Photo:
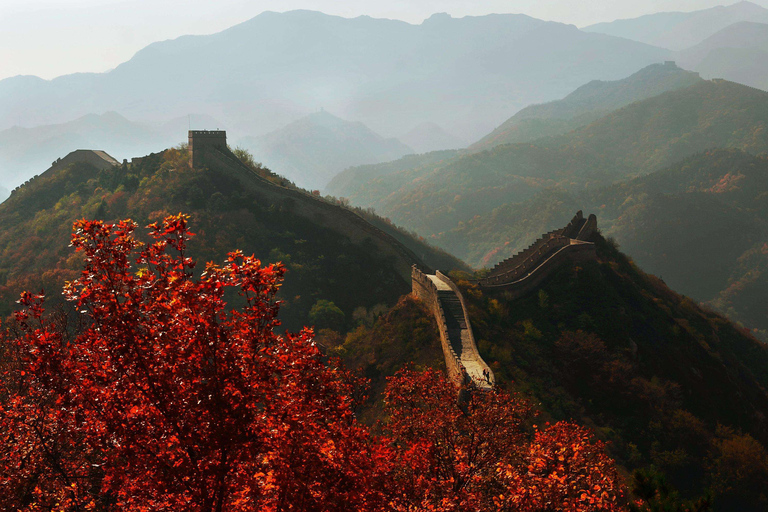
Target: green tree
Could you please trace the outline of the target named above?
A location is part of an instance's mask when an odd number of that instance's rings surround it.
[[[314,304],[310,310],[309,316],[310,322],[314,325],[317,330],[324,329],[331,329],[339,331],[343,328],[345,320],[345,315],[343,311],[336,306],[334,302],[324,299],[320,299]]]

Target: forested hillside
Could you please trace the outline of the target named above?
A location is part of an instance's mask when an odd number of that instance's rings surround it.
[[[540,139],[531,143],[499,145],[489,150],[432,162],[420,159],[408,167],[403,159],[393,166],[363,167],[345,172],[343,188],[332,183],[328,190],[335,195],[343,195],[356,205],[375,208],[377,212],[425,236],[437,236],[505,204],[523,201],[546,188],[557,186],[572,192],[600,187],[628,178],[659,170],[683,158],[716,147],[736,148],[755,154],[768,150],[768,132],[765,128],[768,117],[768,93],[726,81],[700,81],[695,85],[634,103],[611,113],[590,124],[560,136]]]
[[[602,232],[615,238],[643,269],[660,276],[674,289],[700,301],[708,302],[734,319],[766,334],[768,313],[764,282],[766,263],[765,243],[768,239],[768,159],[738,150],[710,150],[685,159],[662,171],[599,189],[574,194],[561,190],[547,190],[524,202],[505,205],[438,236],[437,242],[475,265],[490,265],[513,254],[540,234],[561,225],[576,207],[597,212]]]
[[[280,294],[283,320],[290,328],[316,323],[329,323],[342,330],[354,324],[352,314],[356,308],[395,303],[400,296],[409,290],[410,284],[398,269],[416,262],[394,262],[390,256],[381,254],[372,244],[353,243],[344,232],[319,226],[311,219],[300,214],[301,199],[271,202],[243,188],[236,177],[211,169],[190,169],[186,149],[172,149],[140,159],[130,164],[99,171],[86,164],[75,164],[64,169],[43,174],[18,190],[0,206],[0,223],[5,227],[0,234],[0,295],[3,299],[2,316],[8,315],[20,290],[45,290],[55,302],[63,282],[76,277],[81,261],[68,247],[72,223],[79,218],[115,219],[129,217],[144,225],[168,214],[181,211],[190,213],[197,235],[189,249],[202,261],[222,261],[227,252],[236,248],[267,261],[282,261],[289,270]],[[461,268],[461,262],[418,241],[379,220],[380,227],[390,231],[434,265]],[[253,168],[266,179],[280,184],[285,181],[264,168]],[[316,315],[310,320],[310,312],[317,304]],[[329,211],[342,208],[328,204]]]

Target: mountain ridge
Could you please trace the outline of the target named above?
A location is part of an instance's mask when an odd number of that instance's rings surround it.
[[[220,119],[233,134],[263,135],[323,106],[344,118],[357,119],[385,137],[406,132],[421,122],[432,121],[450,132],[482,135],[516,110],[532,102],[552,99],[589,79],[615,79],[643,65],[664,59],[668,52],[639,43],[579,31],[574,27],[517,15],[495,15],[462,18],[434,17],[419,25],[363,17],[351,19],[304,12],[260,15],[229,29],[207,36],[188,36],[149,45],[108,73],[70,75],[23,86],[27,79],[7,79],[0,82],[0,127],[7,127],[22,118],[25,125],[51,124],[68,121],[90,112],[114,110],[129,118],[146,121],[184,116],[191,110]],[[509,62],[513,65],[498,68],[498,62]],[[473,103],[461,98],[482,98]]]
[[[543,104],[533,105],[524,108],[480,140],[468,147],[469,151],[476,151],[507,143],[530,142],[544,137],[560,135],[595,121],[612,111],[641,100],[649,98],[668,91],[687,87],[696,83],[700,80],[697,73],[686,71],[678,67],[671,60],[661,64],[654,64],[646,67],[623,79],[611,82],[595,80],[583,85],[562,99]]]
[[[722,5],[690,12],[664,12],[645,15],[637,18],[625,19],[591,25],[582,28],[588,32],[598,32],[626,38],[676,51],[683,50],[699,43],[711,35],[733,23],[744,21],[768,20],[768,9],[749,1],[741,1],[727,6]]]

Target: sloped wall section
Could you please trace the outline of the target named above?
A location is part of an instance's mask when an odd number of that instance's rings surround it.
[[[435,317],[437,322],[448,375],[451,380],[459,387],[469,384],[481,389],[491,389],[494,385],[495,379],[492,371],[479,354],[472,331],[465,300],[459,288],[446,276],[439,271],[433,275],[424,273],[414,265],[412,269],[412,293],[426,304]]]
[[[487,289],[503,290],[512,294],[513,299],[530,292],[562,264],[569,261],[584,261],[596,259],[596,251],[594,243],[587,241],[597,229],[597,218],[593,213],[585,220],[580,210],[566,227],[547,233],[528,248],[495,266],[487,276],[477,281],[480,286]]]

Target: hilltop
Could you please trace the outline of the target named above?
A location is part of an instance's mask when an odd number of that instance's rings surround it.
[[[304,117],[278,130],[260,137],[246,137],[239,140],[239,144],[252,153],[255,159],[270,168],[280,170],[281,175],[295,182],[298,186],[309,189],[322,189],[334,175],[351,166],[394,160],[413,151],[410,147],[393,138],[387,139],[373,132],[362,123],[345,121],[325,111],[320,111]]]
[[[653,97],[668,91],[686,88],[701,81],[698,74],[681,69],[671,62],[646,67],[624,79],[613,81],[592,81],[578,88],[563,99],[543,104],[528,106],[517,113],[479,141],[469,147],[469,151],[478,151],[502,144],[528,142],[544,137],[563,134],[582,126],[588,125],[612,111],[638,101]]]
[[[143,225],[172,212],[188,212],[196,236],[191,248],[198,260],[221,262],[228,251],[236,247],[265,261],[283,261],[289,270],[280,294],[285,303],[281,315],[285,325],[292,329],[311,324],[308,313],[318,301],[330,301],[334,327],[342,330],[351,325],[354,309],[394,303],[408,288],[411,264],[448,268],[464,266],[461,262],[430,247],[369,214],[355,212],[286,185],[284,179],[251,162],[246,165],[224,150],[220,158],[206,161],[206,166],[192,169],[185,147],[134,159],[129,163],[100,169],[82,161],[52,168],[16,190],[0,207],[0,293],[6,306],[0,312],[6,316],[20,290],[54,290],[75,276],[80,263],[68,247],[73,221],[84,217],[111,220],[129,217]],[[365,214],[380,225],[376,228],[360,215]],[[56,294],[49,299],[57,303]]]
[[[464,284],[472,313],[472,320],[482,357],[492,365],[497,379],[533,396],[552,420],[571,417],[594,428],[611,443],[613,453],[629,469],[653,466],[687,497],[697,496],[708,486],[715,493],[715,510],[759,510],[765,505],[765,495],[758,483],[768,477],[765,445],[768,439],[764,416],[768,403],[768,348],[719,315],[703,309],[639,269],[598,235],[593,240],[598,244],[598,261],[566,265],[540,286],[539,291],[512,302],[502,294],[492,294]],[[738,457],[729,447],[747,445],[755,456]],[[725,459],[734,464],[725,470]]]

